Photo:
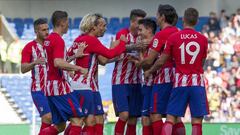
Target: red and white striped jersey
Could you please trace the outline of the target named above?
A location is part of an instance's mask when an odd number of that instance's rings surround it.
[[[192,29],[186,28],[181,31],[171,35],[167,41],[166,46],[164,50],[164,53],[171,55],[175,62],[176,72],[174,83],[174,87],[196,86],[205,86],[202,65],[204,60],[206,59],[208,46],[208,41],[206,37],[196,31]]]
[[[90,55],[80,58],[75,59],[75,64],[84,68],[88,68],[88,74],[84,76],[79,72],[76,72],[74,77],[72,81],[71,82],[71,87],[75,90],[87,90],[98,91],[98,55],[104,56],[105,57],[109,59],[113,58],[119,55],[123,52],[125,51],[125,43],[122,41],[120,41],[120,44],[116,47],[112,49],[108,49],[103,45],[101,43],[96,37],[91,36],[87,35],[80,35],[79,37],[75,39],[74,44],[70,47],[68,53],[66,55],[71,56],[75,54],[78,48],[78,44],[84,42],[88,45],[83,52]]]
[[[179,31],[177,27],[173,26],[169,26],[163,29],[155,35],[151,43],[150,44],[150,49],[151,49],[159,53],[159,57],[162,54],[165,44],[169,36]],[[174,78],[174,74],[175,70],[173,66],[173,62],[172,58],[169,58],[168,60],[161,69],[160,69],[155,73],[154,84],[158,84],[167,83],[173,82]]]
[[[113,71],[112,82],[113,85],[120,84],[137,84],[142,83],[142,71],[139,67],[138,69],[133,62],[129,62],[128,57],[130,55],[132,55],[133,54],[123,53],[120,56],[120,60],[116,62],[115,61],[115,66]],[[126,36],[128,40],[128,44],[132,43],[136,43],[137,37],[134,37],[130,32],[128,29],[121,29],[116,35],[116,40],[118,40],[122,34]]]
[[[40,58],[44,58],[47,59],[46,56],[46,52],[43,46],[44,45],[42,45],[34,40],[30,42],[23,48],[22,53],[22,58],[21,62],[22,64],[26,63],[30,63]],[[33,69],[31,71],[32,76],[31,91],[44,91],[45,87],[46,87],[47,77],[47,69],[45,64],[38,64],[40,65],[35,65]]]
[[[178,87],[193,86],[200,86],[204,87],[205,86],[204,75],[202,74],[192,74],[188,75],[184,74],[176,73],[174,83],[174,87]]]
[[[48,67],[47,76],[47,87],[45,90],[45,95],[47,96],[51,96],[64,95],[72,92],[72,90],[68,82],[68,77],[67,72],[54,66],[54,59],[58,58],[66,60],[66,49],[64,41],[60,35],[54,32],[50,34],[44,42],[44,45],[46,49],[47,55],[47,69]]]

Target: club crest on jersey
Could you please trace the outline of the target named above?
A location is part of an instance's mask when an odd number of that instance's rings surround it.
[[[51,41],[44,41],[44,45],[47,46],[49,46],[50,42]]]
[[[158,45],[158,39],[154,39],[153,43],[153,47],[156,48]]]

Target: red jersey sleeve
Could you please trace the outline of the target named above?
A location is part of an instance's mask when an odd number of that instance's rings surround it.
[[[30,63],[32,58],[32,53],[31,46],[32,45],[28,44],[23,48],[22,53],[21,63]]]
[[[170,36],[166,42],[165,46],[164,47],[163,53],[171,55],[172,52],[173,40],[174,39],[173,36]]]
[[[121,35],[127,36],[128,33],[127,30],[123,30],[119,31],[116,35],[116,40],[120,39]]]
[[[96,37],[95,39],[91,39],[91,43],[89,44],[91,44],[89,50],[90,48],[89,52],[91,53],[95,53],[99,55],[101,55],[109,59],[113,58],[119,55],[125,51],[126,50],[125,43],[124,41],[120,41],[119,45],[112,49],[109,49],[104,46]]]
[[[55,38],[55,40],[53,44],[53,56],[54,60],[56,58],[62,58],[63,59],[64,58],[64,54],[65,46],[64,42],[61,38],[57,37],[59,38]]]
[[[155,52],[160,52],[163,47],[165,43],[163,40],[155,36],[152,41],[151,44],[150,48],[153,50],[157,51]]]

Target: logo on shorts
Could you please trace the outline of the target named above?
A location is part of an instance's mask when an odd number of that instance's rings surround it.
[[[88,112],[88,109],[85,109],[85,114],[89,113]]]
[[[40,109],[40,112],[43,112],[43,107],[38,108]]]
[[[153,47],[156,48],[158,45],[158,39],[154,39],[153,43]]]
[[[82,112],[82,108],[78,108],[79,112],[83,113]]]
[[[97,106],[98,110],[101,110],[102,106],[101,108],[101,105],[99,105]]]

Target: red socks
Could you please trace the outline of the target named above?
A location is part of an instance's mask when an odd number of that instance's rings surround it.
[[[65,129],[64,134],[65,135],[69,135],[69,133],[71,129],[71,123],[69,123],[68,127]]]
[[[44,129],[52,125],[44,122],[43,121],[40,128],[40,132]]]
[[[183,123],[184,122],[180,122],[175,124],[174,123],[173,128],[172,135],[186,135],[186,132],[185,127]]]
[[[95,127],[95,134],[98,135],[103,135],[103,130],[104,128],[103,124],[96,124]]]
[[[119,118],[115,126],[115,130],[114,133],[115,131],[114,135],[123,135],[124,134],[124,130],[126,123],[127,122],[120,119]]]
[[[161,132],[161,135],[172,135],[173,123],[169,121],[166,121],[164,124],[163,128]]]
[[[71,124],[71,128],[69,134],[70,135],[80,135],[81,133],[82,128],[78,126],[72,125]]]
[[[136,125],[134,124],[135,125],[127,124],[127,128],[126,135],[136,135]]]
[[[55,128],[57,127],[51,126],[48,127],[42,130],[39,134],[40,135],[57,135],[58,134],[58,130]]]
[[[192,135],[202,135],[202,124],[198,123],[200,124],[192,124]]]
[[[142,135],[152,135],[152,127],[150,126],[143,126],[142,131]]]
[[[161,132],[163,125],[163,121],[161,120],[159,120],[152,123],[152,125],[153,135],[160,135],[161,133]]]

